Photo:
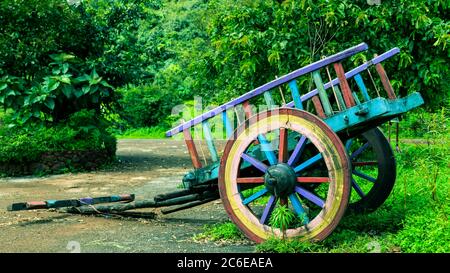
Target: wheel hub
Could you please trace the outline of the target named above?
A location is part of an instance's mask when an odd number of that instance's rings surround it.
[[[294,170],[288,165],[284,163],[279,163],[279,164],[271,166],[268,168],[264,177],[264,183],[268,191],[273,194],[277,197],[283,198],[294,192],[296,181],[296,174]]]

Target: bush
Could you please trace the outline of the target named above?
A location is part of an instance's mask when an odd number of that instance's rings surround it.
[[[35,163],[39,163],[44,155],[61,154],[69,154],[72,152],[92,152],[107,155],[109,161],[114,158],[116,149],[116,139],[106,131],[107,124],[96,116],[94,111],[88,111],[84,110],[71,115],[69,119],[54,126],[48,127],[41,125],[29,125],[25,127],[15,127],[9,128],[6,126],[0,127],[0,165],[29,165]]]

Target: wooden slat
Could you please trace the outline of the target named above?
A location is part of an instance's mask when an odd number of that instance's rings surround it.
[[[369,101],[370,99],[370,95],[369,97],[368,92],[363,80],[360,74],[356,74],[354,77],[355,82],[356,80],[357,85],[361,92],[365,101]]]
[[[290,82],[289,81],[289,85],[293,99],[295,107],[298,109],[304,110],[303,109],[303,107],[301,98],[296,81],[294,80]]]
[[[270,92],[268,91],[267,91],[263,93],[265,100],[269,110],[270,110],[274,108],[275,108],[275,103],[272,97]]]
[[[219,159],[218,155],[213,139],[210,127],[208,121],[205,121],[202,123],[203,131],[208,148],[209,152],[210,152],[211,158],[213,162],[217,162]]]
[[[345,103],[348,109],[356,104],[353,98],[352,93],[345,75],[345,72],[343,67],[341,63],[336,63],[333,65],[339,80],[339,82],[342,92]]]
[[[251,105],[250,106],[249,101],[244,101],[242,105],[244,110],[245,115],[247,119],[251,117],[252,116],[252,112]]]
[[[339,104],[340,108],[344,110],[347,109],[347,108],[343,99],[342,93],[337,85],[333,87],[335,90],[336,95],[338,100],[337,103]]]
[[[320,100],[318,96],[314,96],[313,98],[312,96],[312,101],[314,105],[317,115],[321,118],[326,118],[326,116],[322,107]]]
[[[228,139],[232,136],[233,132],[233,127],[228,116],[227,111],[223,111],[225,112],[222,112],[222,118],[224,126],[226,133],[226,138]]]
[[[190,155],[194,168],[198,169],[202,167],[194,142],[191,134],[190,129],[185,129],[183,132],[184,137],[188,151]]]
[[[333,114],[330,102],[326,93],[326,91],[324,87],[323,82],[321,78],[320,73],[319,71],[315,71],[312,73],[315,84],[318,90],[319,96],[321,102],[326,116],[330,116]]]
[[[387,93],[389,99],[395,99],[396,97],[394,90],[390,82],[386,72],[381,63],[379,63],[375,65],[376,70],[379,75],[384,88]],[[377,57],[377,56],[375,53],[375,57]]]

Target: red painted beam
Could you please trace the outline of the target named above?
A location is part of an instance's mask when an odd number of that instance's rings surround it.
[[[243,178],[237,178],[237,183],[240,184],[251,183],[249,184],[260,183],[260,184],[264,183],[264,178],[262,177],[245,177]]]
[[[202,167],[194,142],[191,134],[190,129],[185,129],[183,132],[186,145],[190,155],[194,168],[198,169]]]
[[[352,93],[346,77],[344,69],[341,63],[334,63],[334,68],[338,77],[344,100],[347,107],[348,108],[352,107],[352,106],[356,105],[356,104],[352,95]]]
[[[381,63],[377,63],[375,66],[376,70],[379,75],[384,88],[387,93],[389,99],[395,99],[396,97],[394,90],[391,84],[386,72]],[[374,56],[377,57],[376,53]]]
[[[326,116],[325,114],[319,98],[317,95],[311,98],[318,116],[321,118],[326,118]]]
[[[330,181],[328,177],[297,177],[297,182],[302,183],[326,183]]]

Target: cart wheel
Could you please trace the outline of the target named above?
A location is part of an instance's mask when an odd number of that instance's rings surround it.
[[[279,237],[297,237],[303,240],[319,241],[325,239],[335,228],[345,212],[349,199],[351,182],[349,159],[341,140],[321,119],[307,112],[295,109],[283,108],[260,113],[250,118],[235,131],[234,137],[227,142],[221,161],[219,173],[219,188],[222,201],[230,218],[248,238],[256,242],[261,242],[272,236]],[[281,229],[272,216],[280,207],[288,208],[296,217]],[[311,183],[321,184],[313,193],[303,186]],[[323,171],[314,173],[315,166],[324,166]],[[305,147],[308,142],[312,143],[306,151]],[[317,176],[311,177],[311,172]]]
[[[370,212],[375,210],[384,203],[392,191],[396,178],[396,164],[395,157],[389,142],[379,129],[375,128],[347,141],[346,146],[352,166],[352,186],[353,190],[351,196],[349,208],[351,212],[359,213]]]

